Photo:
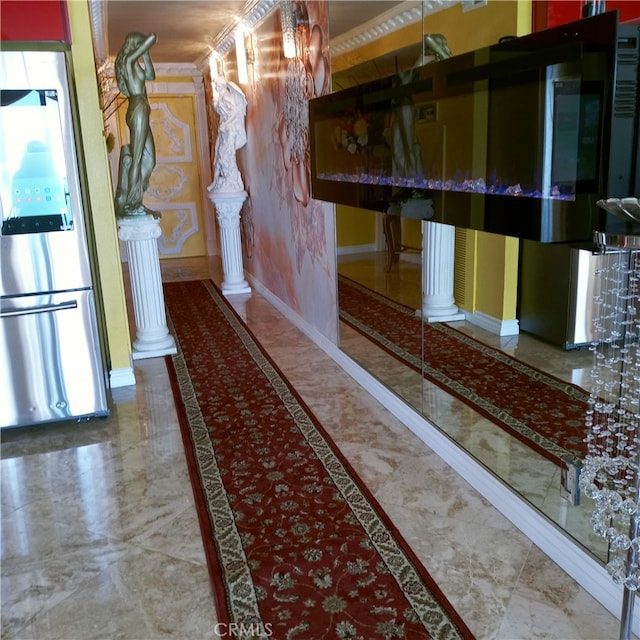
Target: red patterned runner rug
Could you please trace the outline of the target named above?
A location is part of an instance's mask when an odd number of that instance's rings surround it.
[[[170,370],[220,623],[233,626],[238,637],[270,637],[278,640],[430,638],[449,639],[474,637],[317,420],[223,296],[211,281],[164,283],[168,319],[178,345],[178,354],[166,359]]]
[[[579,463],[586,453],[584,423],[588,394],[585,390],[547,374],[478,341],[444,323],[424,323],[424,363],[420,362],[423,345],[421,320],[415,316],[415,309],[402,305],[343,276],[339,276],[339,303],[341,320],[377,345],[415,370],[422,371],[425,378],[454,396],[539,453],[559,465],[563,462]]]

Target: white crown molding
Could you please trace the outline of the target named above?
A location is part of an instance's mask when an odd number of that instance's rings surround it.
[[[196,67],[203,71],[208,68],[210,55],[214,50],[219,56],[223,57],[227,54],[235,47],[234,32],[240,24],[251,30],[258,26],[278,5],[278,0],[248,0],[245,4],[241,13],[241,17],[236,21],[228,24],[216,37],[212,42],[211,50],[195,61]]]
[[[392,32],[423,20],[425,16],[438,12],[461,2],[461,0],[425,0],[420,4],[413,2],[407,2],[408,7],[403,3],[358,27],[336,38],[330,40],[330,50],[333,55],[339,55],[373,41]],[[234,32],[240,23],[250,29],[257,27],[268,15],[278,7],[278,0],[251,0],[245,4],[241,20],[228,25],[216,38],[212,44],[212,49],[222,56],[226,55],[235,45],[234,38]],[[207,59],[202,59],[196,63],[199,68]]]
[[[278,0],[249,0],[244,6],[241,19],[234,23],[230,23],[226,28],[222,30],[214,40],[212,44],[212,49],[222,56],[226,55],[235,45],[234,36],[234,31],[241,23],[248,29],[253,29],[259,25],[278,5]]]
[[[357,28],[330,40],[330,50],[332,55],[340,55],[374,41],[397,30],[422,21],[426,16],[448,8],[460,2],[462,0],[424,0],[420,6],[412,2],[410,7],[406,7],[401,4],[382,14],[376,18],[365,23]]]
[[[156,76],[196,77],[194,78],[202,77],[202,72],[195,63],[155,63],[154,66],[156,72]]]
[[[195,64],[189,63],[155,63],[154,67],[157,77],[181,77],[193,79],[202,78],[202,71]],[[113,58],[108,58],[98,64],[99,71],[106,77],[115,78],[115,66]],[[157,84],[158,80],[147,84],[148,88],[151,84]]]

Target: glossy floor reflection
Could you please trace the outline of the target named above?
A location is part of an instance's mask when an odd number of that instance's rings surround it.
[[[425,416],[464,449],[601,560],[607,561],[607,541],[593,533],[591,522],[593,502],[584,498],[579,505],[570,505],[560,495],[561,480],[559,467],[463,403],[400,363],[381,349],[372,348],[372,343],[356,331],[340,323],[341,347],[354,359]],[[553,376],[589,389],[589,372],[593,362],[593,354],[587,349],[566,351],[523,333],[517,336],[499,337],[464,320],[448,324],[486,344]],[[401,260],[387,273],[382,252],[340,258],[338,269],[340,273],[405,305],[419,309],[421,305],[421,266],[411,260]]]
[[[137,386],[114,391],[111,416],[83,423],[50,425],[2,432],[1,480],[2,484],[2,638],[24,640],[118,638],[132,640],[217,638],[214,606],[169,383],[163,358],[135,361]],[[234,300],[249,326],[351,462],[477,637],[511,640],[542,638],[599,640],[618,637],[619,622],[563,572],[464,481],[256,292]],[[193,260],[162,262],[164,280],[211,277],[220,284],[219,261]]]

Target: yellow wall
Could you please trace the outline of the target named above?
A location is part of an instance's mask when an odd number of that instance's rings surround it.
[[[421,249],[422,245],[422,229],[420,220],[406,218],[403,219],[402,232],[402,242],[404,245],[413,249]]]
[[[486,6],[469,11],[464,11],[461,3],[456,4],[450,8],[427,16],[424,21],[424,33],[441,33],[445,35],[450,49],[454,55],[465,53],[486,46],[497,43],[500,37],[511,35],[525,35],[531,31],[532,0],[489,0]]]
[[[461,3],[427,16],[423,25],[415,24],[395,32],[350,52],[332,58],[332,72],[338,72],[421,40],[423,33],[443,33],[454,55],[476,50],[498,42],[501,37],[509,35],[521,36],[531,32],[532,0],[503,0],[488,2],[486,6],[465,12]],[[465,292],[458,304],[466,311],[482,313],[500,320],[510,320],[516,318],[518,253],[518,239],[467,230],[458,230],[466,237],[456,246],[464,244],[464,251],[456,251],[456,278],[459,292]],[[366,242],[359,234],[362,229],[357,222],[361,213],[342,219],[340,206],[337,211],[337,238],[340,246],[357,245]],[[419,247],[421,243],[419,221],[404,220],[402,243]],[[468,132],[454,131],[467,140],[478,129],[470,119]],[[469,163],[455,158],[449,158],[458,167]],[[469,111],[474,114],[479,113],[477,103]],[[474,147],[485,149],[487,145],[479,144]],[[468,162],[479,163],[475,157]]]
[[[466,230],[466,250],[464,257],[456,254],[456,261],[465,260],[464,265],[457,265],[455,273],[463,273],[467,295],[458,303],[465,311],[478,312],[500,320],[515,320],[518,291],[518,239]],[[495,43],[503,36],[509,35],[522,36],[531,32],[532,5],[531,1],[490,2],[484,7],[466,12],[458,5],[425,19],[425,31],[446,34],[450,49],[454,54],[467,52]]]
[[[516,307],[518,259],[519,239],[481,232],[474,232],[476,236],[476,260],[477,272],[482,277],[476,279],[475,294],[475,310],[494,318],[507,320],[515,318]]]
[[[338,241],[338,247],[351,247],[361,245],[372,245],[376,243],[376,218],[378,214],[372,211],[340,204],[336,204],[336,233]],[[421,225],[419,220],[402,218],[402,243],[412,248],[421,248]]]
[[[90,216],[95,235],[99,277],[105,313],[109,366],[112,371],[131,369],[131,351],[127,313],[111,184],[103,126],[102,114],[99,104],[91,31],[91,24],[87,2],[68,2],[69,15],[72,37],[72,56],[76,87],[79,97],[79,111],[81,134],[91,205]]]
[[[346,205],[336,204],[336,234],[338,247],[355,247],[361,245],[372,245],[376,243],[376,218],[378,214],[370,210],[352,207]],[[420,249],[422,241],[421,225],[419,220],[402,218],[402,244],[415,249]]]
[[[466,311],[479,312],[500,320],[516,319],[518,255],[518,239],[503,236],[466,230],[466,249],[464,256],[456,255],[456,263],[464,260],[464,264],[456,264],[456,274],[461,273],[466,293],[464,301],[456,301]],[[532,4],[530,0],[519,1],[506,0],[499,2],[490,2],[484,7],[465,12],[460,4],[425,18],[425,33],[444,33],[454,55],[474,50],[497,42],[500,37],[508,35],[522,36],[531,32]]]
[[[361,209],[339,204],[336,204],[336,234],[338,241],[338,246],[345,247],[369,244],[374,244],[376,241],[376,213],[371,211]]]
[[[407,26],[346,53],[332,57],[331,63],[332,73],[336,73],[396,50],[421,41],[422,34],[435,33],[444,33],[452,53],[456,55],[496,43],[500,37],[508,35],[524,35],[531,32],[532,0],[490,0],[486,6],[465,12],[460,2],[451,7],[426,16],[424,20],[424,28],[418,23]]]

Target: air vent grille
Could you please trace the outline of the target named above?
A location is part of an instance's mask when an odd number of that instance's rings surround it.
[[[616,82],[616,87],[614,107],[614,117],[623,118],[634,118],[635,112],[637,97],[637,82],[632,80],[621,80]]]

